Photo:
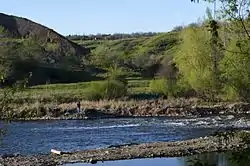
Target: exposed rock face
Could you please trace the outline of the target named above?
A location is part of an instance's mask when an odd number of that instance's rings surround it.
[[[34,22],[25,18],[9,15],[2,13],[0,13],[0,25],[4,27],[9,32],[8,37],[15,38],[21,38],[32,37],[37,39],[42,43],[48,43],[46,42],[54,43],[58,43],[60,47],[59,53],[60,52],[69,52],[73,50],[74,51],[76,55],[86,55],[89,51],[88,49],[84,48],[77,44],[73,42],[72,42],[63,36],[59,34],[53,30],[46,27],[40,24]]]

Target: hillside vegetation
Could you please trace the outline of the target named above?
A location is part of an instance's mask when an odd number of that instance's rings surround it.
[[[160,33],[156,35],[148,37],[148,36],[135,37],[133,38],[109,40],[72,40],[75,42],[91,50],[91,52],[88,58],[88,64],[92,66],[98,67],[102,69],[107,69],[115,65],[126,70],[131,77],[134,74],[138,76],[153,78],[156,73],[158,72],[162,65],[163,60],[167,57],[173,57],[174,52],[176,51],[179,44],[179,32],[170,32],[168,33]]]
[[[250,76],[249,67],[250,47],[250,22],[250,18],[243,18],[228,22],[223,21],[221,22],[213,20],[208,10],[208,17],[202,22],[198,24],[193,24],[168,33],[161,33],[148,37],[133,38],[110,40],[75,40],[78,44],[91,49],[91,53],[87,60],[88,64],[97,67],[108,70],[114,66],[123,70],[128,76],[140,76],[144,78],[154,79],[149,84],[149,91],[169,97],[197,97],[211,101],[232,100],[230,101],[241,100],[247,101],[250,100],[249,80]]]
[[[210,10],[207,11],[207,17],[201,22],[191,24],[185,27],[176,27],[173,31],[165,33],[148,33],[137,35],[133,34],[129,35],[103,35],[99,38],[96,36],[88,38],[85,36],[76,37],[68,36],[69,40],[59,35],[63,42],[48,38],[44,44],[44,37],[39,38],[39,34],[45,34],[34,30],[38,24],[29,28],[31,33],[26,38],[20,27],[15,31],[3,24],[1,31],[2,37],[1,56],[2,60],[1,65],[2,85],[8,84],[12,81],[19,85],[19,80],[25,81],[20,84],[46,84],[45,86],[51,88],[58,85],[48,86],[51,83],[64,83],[84,81],[91,81],[91,83],[84,83],[84,88],[80,82],[74,90],[82,93],[78,93],[81,99],[95,100],[108,99],[114,99],[137,95],[147,96],[148,94],[158,96],[162,96],[167,98],[178,97],[197,97],[209,101],[234,101],[239,100],[249,101],[250,65],[250,42],[250,21],[249,17],[241,17],[235,10],[231,9],[230,4],[225,4],[228,9],[223,16],[226,20],[219,21],[213,19]],[[77,48],[84,48],[89,51],[82,55],[78,54]],[[132,81],[139,80],[143,80],[138,84],[131,84]],[[228,12],[240,18],[230,18]],[[13,17],[20,22],[28,21],[20,18]],[[72,50],[76,50],[68,54],[68,51],[64,51],[60,54],[60,50]],[[148,80],[146,86],[141,86],[144,80]],[[63,46],[65,41],[71,49]],[[65,90],[70,86],[64,85]],[[249,8],[249,3],[244,5]],[[52,32],[45,28],[47,32]],[[61,94],[65,97],[65,93]]]
[[[68,36],[69,40],[53,30],[24,18],[4,14],[0,12],[0,41],[2,64],[1,63],[2,73],[5,80],[4,85],[23,82],[25,78],[29,77],[28,81],[29,85],[45,84],[50,83],[70,83],[82,81],[88,81],[106,78],[111,69],[115,66],[123,70],[126,76],[135,76],[153,78],[161,67],[162,60],[167,56],[172,54],[178,43],[178,32],[162,33],[142,33],[106,35],[104,39],[97,36],[91,38]],[[82,39],[72,41],[69,39]]]
[[[43,84],[47,82],[73,82],[86,80],[90,80],[90,74],[85,72],[82,67],[81,59],[89,53],[89,49],[83,47],[69,40],[63,36],[44,26],[31,21],[27,19],[15,16],[12,16],[0,13],[0,46],[1,74],[5,79],[5,84],[11,84],[28,77],[32,72],[32,76],[29,81],[30,85],[38,84]]]
[[[1,38],[14,38],[16,39],[35,38],[38,43],[45,48],[45,50],[58,52],[61,55],[84,55],[88,53],[88,49],[86,49],[69,40],[63,36],[59,34],[53,30],[46,27],[40,24],[34,22],[25,18],[9,15],[3,14],[5,13],[0,13],[0,25],[6,30],[6,34],[1,34]],[[56,45],[58,46],[53,49],[55,50],[50,50],[50,45]]]

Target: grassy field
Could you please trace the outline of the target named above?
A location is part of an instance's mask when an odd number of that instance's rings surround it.
[[[37,102],[42,103],[59,103],[57,104],[73,102],[77,100],[85,100],[85,92],[87,91],[90,84],[100,83],[103,81],[93,81],[91,82],[72,83],[70,84],[51,84],[34,86],[19,92],[15,93],[12,102],[18,104],[22,104],[26,102],[33,103]],[[149,86],[150,80],[143,79],[139,78],[127,78],[128,82],[128,95],[146,94],[151,92],[150,91]]]

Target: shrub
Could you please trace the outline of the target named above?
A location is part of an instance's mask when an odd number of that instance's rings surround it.
[[[154,93],[162,94],[166,96],[167,96],[168,92],[167,85],[168,87],[167,82],[167,80],[165,79],[153,79],[155,80],[151,80],[149,86],[150,91]]]
[[[107,80],[103,82],[94,83],[90,84],[90,85],[85,93],[85,98],[88,100],[97,100],[106,99],[110,100],[111,99],[115,99],[123,96],[126,95],[127,91],[127,86],[123,82],[116,80]]]
[[[241,98],[240,99],[240,95],[237,90],[237,89],[234,88],[227,85],[225,85],[222,89],[222,94],[220,96],[221,99],[227,101],[239,101]]]
[[[128,83],[126,77],[127,73],[128,72],[123,69],[124,68],[118,67],[115,63],[115,65],[109,68],[108,71],[108,78],[106,79],[111,80],[116,80],[121,82],[125,84],[126,86],[127,84]]]
[[[155,79],[150,81],[149,88],[152,93],[161,94],[167,97],[190,97],[194,95],[194,93],[192,89],[181,79],[177,81],[168,81],[167,79],[163,78],[159,79]]]

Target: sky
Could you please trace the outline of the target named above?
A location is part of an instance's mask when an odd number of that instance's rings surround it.
[[[188,0],[7,0],[0,3],[0,12],[7,14],[14,15],[27,18],[46,26],[64,35],[75,34],[81,35],[85,34],[110,33],[154,32],[165,32],[169,31],[174,27],[180,25],[186,25],[204,17],[206,12],[206,8],[208,7],[212,8],[214,6],[205,2],[202,2],[198,4],[192,3]]]

